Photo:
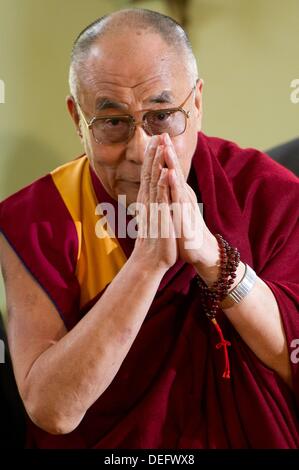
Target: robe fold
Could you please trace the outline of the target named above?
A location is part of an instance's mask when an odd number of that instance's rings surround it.
[[[179,260],[164,276],[149,311],[133,344],[112,383],[87,412],[76,430],[66,435],[52,435],[35,426],[28,418],[28,447],[43,448],[202,448],[299,448],[299,354],[294,349],[294,340],[299,339],[298,200],[298,177],[255,149],[241,149],[234,143],[199,133],[198,142],[188,180],[202,203],[205,222],[212,233],[219,233],[240,251],[241,260],[249,264],[271,289],[278,303],[290,353],[293,385],[292,391],[275,372],[262,363],[245,343],[224,314],[220,312],[218,321],[226,339],[230,341],[229,354],[231,377],[228,381],[222,378],[224,362],[222,349],[215,348],[219,340],[215,330],[204,314],[199,299],[194,267]],[[121,209],[107,193],[90,166],[87,157],[83,155],[57,169],[6,199],[0,206],[0,230],[34,278],[51,299],[68,330],[72,329],[97,301],[131,254],[135,240],[118,237],[97,238],[95,228],[101,217],[95,213],[98,203],[111,203],[116,211],[116,236]]]

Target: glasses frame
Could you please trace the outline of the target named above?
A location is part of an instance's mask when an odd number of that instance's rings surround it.
[[[89,121],[86,118],[78,101],[76,104],[86,126],[91,132],[96,143],[104,145],[116,145],[122,143],[127,143],[133,136],[136,130],[137,126],[141,126],[148,136],[154,136],[147,127],[145,118],[147,113],[165,113],[169,112],[173,113],[179,111],[183,113],[185,117],[185,126],[183,131],[173,137],[180,135],[184,133],[187,127],[187,121],[190,116],[190,110],[186,111],[183,107],[196,89],[196,85],[194,85],[185,100],[177,107],[156,109],[146,109],[137,111],[134,113],[144,113],[143,117],[141,121],[137,121],[131,114],[121,114],[97,116],[92,117]],[[102,121],[106,119],[120,119],[125,117],[129,118],[130,126],[130,131],[127,139],[123,141],[108,144],[104,144],[95,137],[93,128],[96,121]]]

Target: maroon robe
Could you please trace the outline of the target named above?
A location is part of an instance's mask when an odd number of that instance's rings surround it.
[[[46,433],[30,422],[28,430],[28,447],[48,448],[297,448],[299,444],[299,360],[291,362],[293,386],[292,391],[276,373],[261,362],[244,342],[222,311],[218,319],[225,336],[231,343],[229,350],[231,377],[228,381],[222,378],[224,362],[222,350],[215,347],[219,340],[216,331],[204,315],[199,300],[193,267],[178,261],[165,275],[145,320],[130,350],[112,383],[88,411],[77,429],[68,435],[56,436]],[[200,133],[188,180],[203,203],[205,222],[212,233],[220,233],[232,245],[239,249],[242,261],[250,265],[272,290],[278,303],[291,356],[293,339],[299,338],[298,291],[299,280],[298,267],[298,178],[264,154],[252,149],[241,149],[233,143],[217,138],[210,138]],[[47,175],[9,198],[0,205],[0,229],[31,272],[54,302],[68,329],[72,328],[96,301],[102,292],[86,305],[79,308],[80,285],[74,275],[77,245],[76,231],[56,189]],[[92,172],[92,183],[98,200],[115,203],[107,193]],[[135,244],[131,239],[118,239],[128,258]]]

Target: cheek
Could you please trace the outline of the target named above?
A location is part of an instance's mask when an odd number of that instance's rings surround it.
[[[116,183],[115,179],[119,165],[122,160],[122,152],[117,150],[116,148],[110,149],[106,146],[98,144],[93,145],[90,141],[85,144],[85,151],[88,157],[98,176],[112,197],[114,197],[116,189],[115,188]]]
[[[105,166],[113,168],[116,168],[122,159],[123,153],[123,149],[117,146],[111,147],[95,143],[89,142],[88,150],[88,154],[96,164]]]

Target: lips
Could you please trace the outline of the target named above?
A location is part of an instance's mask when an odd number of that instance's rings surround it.
[[[117,180],[120,182],[122,182],[136,184],[140,184],[140,180],[136,181],[138,180],[133,180],[121,178]]]

